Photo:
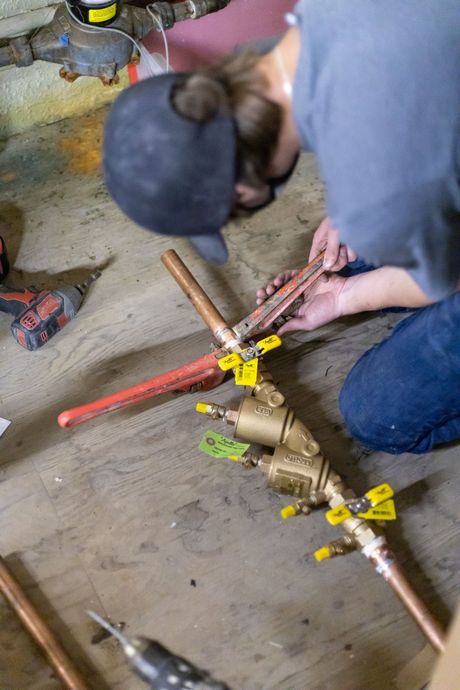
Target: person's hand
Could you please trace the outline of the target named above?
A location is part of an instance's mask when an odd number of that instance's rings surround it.
[[[322,275],[308,290],[304,296],[304,301],[289,320],[279,329],[278,334],[281,335],[288,332],[301,330],[308,331],[313,330],[343,315],[344,311],[342,306],[341,299],[342,292],[348,280],[352,280],[335,275]]]
[[[292,269],[281,272],[274,278],[269,281],[264,287],[257,290],[256,297],[256,301],[257,305],[262,304],[267,298],[273,294],[283,285],[296,275],[299,271],[299,269]]]
[[[330,219],[327,217],[321,222],[314,235],[309,257],[309,261],[312,261],[321,251],[326,250],[324,261],[324,266],[326,270],[336,272],[342,269],[349,262],[356,260],[357,256],[355,252],[345,245],[340,243],[338,231],[333,227]]]

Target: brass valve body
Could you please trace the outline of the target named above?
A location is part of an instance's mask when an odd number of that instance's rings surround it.
[[[237,414],[234,435],[273,448],[279,445],[286,445],[295,453],[311,458],[319,453],[319,445],[315,440],[310,432],[296,416],[294,412],[285,405],[274,407],[255,397],[244,397],[240,405]]]
[[[296,498],[305,498],[315,495],[317,499],[316,503],[321,503],[325,501],[325,490],[330,471],[330,462],[319,454],[313,456],[297,453],[287,446],[280,445],[275,448],[273,456],[264,455],[260,463],[260,469],[265,473],[267,480],[267,485],[277,493],[290,495]]]
[[[254,387],[251,396],[243,398],[237,411],[233,413],[229,410],[223,415],[227,422],[235,425],[234,436],[255,443],[274,448],[273,455],[264,454],[259,464],[267,479],[267,486],[278,493],[292,496],[297,499],[308,499],[310,505],[318,505],[327,502],[333,507],[355,497],[355,493],[347,487],[341,478],[332,468],[329,461],[321,454],[319,445],[309,430],[290,408],[273,400],[273,394],[277,392],[270,374],[262,370],[258,385]],[[365,519],[354,516],[341,523],[346,533],[352,536],[358,548],[365,546],[382,533],[380,529]]]

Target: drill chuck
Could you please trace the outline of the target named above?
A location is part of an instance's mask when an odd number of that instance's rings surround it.
[[[231,690],[228,686],[214,679],[205,671],[197,668],[187,660],[174,654],[158,642],[149,638],[138,636],[129,640],[122,632],[94,611],[87,611],[88,615],[118,640],[134,672],[154,690]]]
[[[228,686],[212,679],[207,672],[199,669],[186,660],[171,652],[157,641],[139,636],[124,643],[123,648],[136,674],[149,684],[153,690],[229,690]]]

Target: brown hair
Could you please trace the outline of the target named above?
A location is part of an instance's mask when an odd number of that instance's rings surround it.
[[[265,78],[256,68],[260,56],[251,52],[245,52],[235,55],[228,56],[218,63],[195,72],[177,87],[173,95],[173,103],[177,111],[184,116],[200,122],[204,122],[218,113],[231,113],[235,119],[237,130],[237,180],[258,188],[262,186],[267,176],[267,170],[273,156],[277,144],[281,123],[282,114],[280,106],[264,96]]]

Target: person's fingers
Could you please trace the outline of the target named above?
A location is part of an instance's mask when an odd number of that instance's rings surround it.
[[[353,251],[350,247],[347,246],[347,251],[348,263],[350,263],[357,260],[358,257],[357,253]]]
[[[305,325],[305,318],[301,316],[289,319],[286,323],[282,325],[278,331],[278,335],[280,336],[289,332],[303,330],[308,330]]]
[[[328,234],[328,240],[324,260],[324,266],[327,270],[331,270],[334,265],[338,259],[339,255],[340,247],[340,243],[339,236],[337,231],[331,228]]]
[[[326,248],[327,244],[327,234],[320,234],[322,235],[315,234],[312,243],[309,255],[309,261],[311,261]]]
[[[259,288],[256,292],[256,302],[258,305],[262,304],[265,300],[296,275],[299,271],[299,269],[289,269],[291,270],[284,271],[280,273],[262,288]]]
[[[310,249],[308,260],[310,262],[314,260],[325,248],[327,243],[326,240],[327,239],[315,241],[315,236]]]
[[[335,272],[341,270],[348,262],[348,256],[347,249],[345,245],[341,245],[339,251],[337,259],[333,265],[329,270]]]
[[[313,237],[309,255],[309,262],[313,260],[319,253],[325,249],[327,245],[327,241],[330,224],[329,218],[326,217],[320,224],[314,234]]]
[[[274,277],[271,284],[277,288],[281,287],[288,280],[287,273],[288,272],[283,272]]]
[[[279,286],[274,285],[274,281],[269,283],[263,288],[258,289],[256,293],[256,301],[259,305],[264,302],[267,298],[276,292]]]

